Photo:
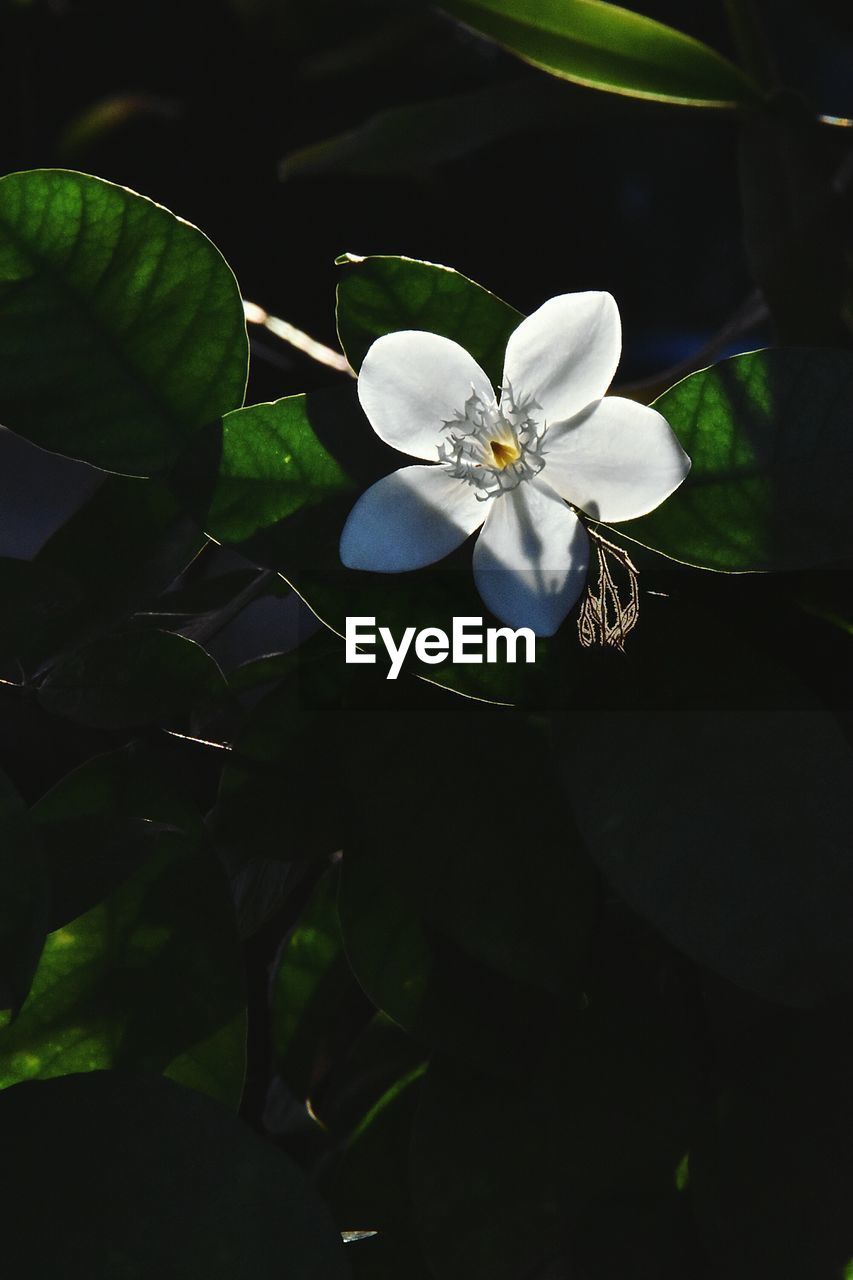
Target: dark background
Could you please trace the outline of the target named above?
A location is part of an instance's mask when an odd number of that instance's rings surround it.
[[[247,297],[327,342],[334,342],[335,257],[339,252],[400,253],[456,266],[527,312],[560,291],[608,288],[620,302],[627,341],[622,378],[642,377],[677,362],[702,344],[751,291],[741,243],[734,122],[715,113],[643,103],[549,81],[421,4],[326,0],[301,5],[284,0],[166,0],[116,5],[105,0],[6,1],[3,13],[6,106],[0,152],[2,172],[53,164],[82,169],[137,189],[202,227],[227,256]],[[409,174],[310,176],[279,180],[278,163],[294,150],[354,127],[387,107],[498,86],[519,97],[553,88],[553,108],[544,103],[541,124],[433,168],[413,153]],[[850,20],[827,21],[815,5],[770,5],[774,51],[788,78],[826,112],[853,111],[853,94],[843,74]],[[250,400],[307,389],[330,379],[324,370],[279,348],[274,366],[262,356],[275,340],[259,343]],[[632,7],[672,23],[734,57],[722,4],[643,3]]]

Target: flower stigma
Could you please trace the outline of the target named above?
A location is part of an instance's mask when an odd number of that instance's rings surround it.
[[[501,470],[518,460],[521,455],[521,451],[516,441],[506,442],[494,439],[490,441],[490,445],[496,467]]]
[[[451,476],[465,481],[473,487],[478,500],[485,500],[515,489],[521,482],[538,474],[546,464],[539,451],[546,427],[541,417],[541,408],[531,396],[516,403],[511,387],[505,382],[499,402],[487,402],[473,389],[462,411],[442,425],[448,436],[438,447],[438,461],[445,465]]]

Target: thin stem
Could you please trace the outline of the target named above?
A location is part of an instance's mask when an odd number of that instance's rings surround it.
[[[345,356],[320,342],[290,323],[269,313],[265,309],[245,299],[243,305],[247,323],[261,326],[280,339],[317,362],[351,377],[355,375]]]
[[[226,604],[220,608],[198,616],[184,626],[177,629],[181,634],[197,643],[204,644],[238,616],[245,607],[264,594],[269,586],[276,581],[279,575],[273,570],[264,569]]]

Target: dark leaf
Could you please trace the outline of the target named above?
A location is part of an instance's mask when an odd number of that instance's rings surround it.
[[[769,999],[804,1006],[853,989],[853,955],[847,909],[853,890],[853,870],[847,850],[853,814],[853,752],[834,716],[764,649],[753,649],[736,624],[705,612],[691,612],[683,604],[672,607],[664,629],[640,631],[632,651],[630,672],[615,672],[609,704],[554,718],[554,751],[562,760],[566,793],[588,850],[624,900],[699,964]]]
[[[0,774],[0,1027],[8,1010],[16,1013],[26,996],[41,953],[48,921],[48,893],[42,858],[35,840],[25,805],[5,775]]]
[[[215,662],[201,647],[185,637],[162,631],[142,629],[109,636],[93,642],[53,666],[39,688],[39,701],[48,711],[91,726],[106,729],[148,724],[187,714],[192,709],[203,710],[226,691],[225,680]]]
[[[527,1067],[552,1041],[556,1019],[567,1009],[535,987],[506,978],[473,957],[467,949],[438,928],[427,925],[418,913],[416,895],[401,893],[381,856],[372,856],[367,849],[349,847],[344,855],[338,905],[343,937],[350,966],[372,1002],[424,1044],[498,1073]]]
[[[840,201],[832,186],[833,157],[822,150],[822,140],[804,105],[794,98],[777,100],[775,110],[751,114],[742,124],[739,148],[739,170],[743,207],[745,244],[752,273],[770,309],[780,343],[846,346],[850,340],[840,317],[849,283],[846,277],[843,213]]]
[[[374,1239],[364,1241],[351,1254],[355,1276],[396,1278],[403,1274],[410,1280],[430,1280],[415,1229],[408,1185],[409,1144],[426,1064],[421,1064],[395,1082],[364,1117],[347,1144],[333,1181],[331,1199],[336,1219],[344,1230],[372,1230],[378,1233]]]
[[[316,1082],[316,1073],[329,1058],[332,1041],[338,1031],[345,1002],[353,986],[353,979],[344,953],[336,909],[337,871],[331,868],[321,878],[305,910],[282,950],[273,980],[271,1004],[271,1024],[274,1049],[279,1072],[298,1097],[309,1097]]]
[[[0,559],[0,588],[5,604],[0,617],[0,645],[4,654],[20,660],[31,672],[57,650],[86,639],[153,601],[185,568],[205,543],[202,534],[160,483],[106,476],[98,492],[47,542],[32,563]]]
[[[499,1280],[538,1275],[563,1254],[596,1205],[621,1197],[673,1195],[677,1168],[689,1139],[693,1105],[677,1028],[651,1025],[601,1031],[597,1028],[568,1046],[559,1061],[544,1062],[525,1082],[512,1083],[433,1057],[424,1085],[412,1143],[410,1175],[417,1224],[431,1270],[445,1280],[485,1273]]]
[[[506,977],[572,1001],[579,995],[581,969],[596,904],[596,879],[583,854],[565,801],[564,786],[554,772],[550,746],[541,730],[507,709],[479,709],[467,704],[459,711],[389,712],[374,711],[351,717],[345,727],[349,813],[354,841],[369,854],[393,895],[401,895],[406,907],[477,960]]]
[[[814,1280],[845,1280],[853,1260],[853,1222],[849,1211],[853,1189],[853,1111],[847,1066],[852,1048],[849,1004],[824,1012],[740,1021],[725,1061],[726,1081],[690,1156],[690,1179],[696,1217],[709,1273],[737,1280],[770,1280],[781,1275],[810,1277]]]
[[[232,1280],[239,1275],[268,1280],[287,1275],[304,1280],[345,1280],[348,1272],[341,1242],[327,1211],[289,1159],[211,1101],[166,1080],[99,1073],[8,1089],[0,1100],[5,1153],[2,1197],[17,1245],[16,1272],[24,1280],[60,1273],[70,1280],[116,1280],[121,1277],[157,1276],[185,1280]]]
[[[155,756],[139,745],[133,744],[115,752],[93,758],[65,777],[32,807],[32,818],[42,846],[50,884],[50,928],[55,931],[104,900],[157,851],[161,833],[167,829],[179,830],[197,839],[204,833],[201,818],[165,775]]]

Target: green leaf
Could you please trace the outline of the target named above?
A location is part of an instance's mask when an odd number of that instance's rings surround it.
[[[0,559],[0,591],[6,605],[0,613],[0,650],[32,672],[60,648],[91,638],[106,626],[123,620],[150,603],[182,572],[204,544],[204,537],[163,485],[157,482],[106,476],[98,492],[47,542],[32,563]]]
[[[181,112],[177,102],[151,94],[135,92],[118,92],[99,99],[73,114],[63,127],[57,142],[57,152],[63,159],[73,163],[111,143],[123,149],[127,144],[126,140],[132,133],[132,126],[138,124],[163,123],[174,121]]]
[[[192,454],[173,480],[179,486],[181,474],[187,476],[191,487],[208,478],[203,517],[205,528],[218,540],[244,546],[301,511],[353,489],[348,476],[319,439],[309,415],[309,396],[298,395],[270,403],[251,406],[227,415],[213,436],[207,440],[205,461],[200,466],[197,458]]]
[[[155,854],[163,829],[179,829],[200,840],[205,829],[200,816],[165,774],[169,764],[139,744],[131,744],[123,749],[93,758],[68,774],[35,804],[30,812],[43,852],[50,884],[50,929],[56,930],[101,902]]]
[[[271,1032],[278,1070],[297,1097],[310,1097],[317,1066],[330,1056],[330,1040],[338,1029],[342,1007],[354,984],[343,948],[336,907],[337,869],[329,869],[320,880],[308,904],[282,950],[273,981],[271,1003]]]
[[[760,93],[752,81],[726,58],[694,38],[643,15],[600,0],[443,0],[442,8],[456,18],[494,40],[524,60],[553,75],[608,92],[692,106],[718,108],[744,106],[757,103]]]
[[[698,1133],[690,1158],[691,1197],[708,1274],[748,1280],[758,1277],[797,1276],[847,1280],[853,1260],[853,1232],[849,1208],[853,1191],[853,1102],[849,1085],[849,1062],[853,1045],[849,1017],[837,1007],[806,1014],[774,1011],[764,1006],[736,1010],[723,1026],[715,1056],[722,1069],[723,1088]],[[719,1023],[719,999],[709,1002],[712,1018]]]
[[[330,784],[330,766],[339,707],[340,675],[347,672],[340,655],[340,643],[334,639],[335,663],[324,658],[330,637],[322,631],[273,667],[266,666],[265,675],[285,673],[285,678],[253,707],[236,737],[224,771],[211,823],[218,843],[229,850],[237,862],[260,857],[292,861],[318,854],[328,856],[342,847],[342,822],[339,789]],[[299,824],[293,824],[288,816],[292,811],[301,814]]]
[[[166,1080],[98,1074],[22,1086],[2,1094],[0,1109],[5,1154],[2,1196],[17,1245],[17,1274],[23,1278],[61,1274],[69,1280],[113,1280],[160,1276],[194,1280],[231,1280],[242,1274],[256,1280],[280,1280],[282,1274],[303,1280],[346,1280],[348,1272],[341,1242],[329,1214],[290,1159],[215,1104]]]
[[[25,805],[5,774],[0,773],[0,1013],[10,1010],[16,1012],[25,999],[39,959],[47,926],[48,901],[47,884],[40,852],[36,844]]]
[[[281,162],[279,173],[283,181],[328,174],[351,174],[369,176],[400,175],[415,179],[506,139],[508,145],[523,146],[517,139],[520,134],[538,135],[580,127],[587,129],[638,114],[638,102],[613,95],[589,95],[584,88],[542,77],[526,75],[514,81],[501,79],[498,83],[448,96],[390,107],[344,132],[291,152]],[[650,117],[662,110],[656,103],[639,104]]]
[[[372,1230],[378,1233],[374,1240],[366,1240],[352,1251],[356,1276],[398,1277],[404,1275],[410,1280],[426,1280],[431,1275],[422,1259],[414,1225],[411,1199],[408,1188],[408,1159],[411,1136],[426,1064],[422,1063],[394,1082],[363,1118],[348,1142],[332,1183],[331,1200],[336,1219],[342,1230]]]
[[[338,905],[343,939],[351,968],[372,1002],[423,1044],[488,1070],[506,1071],[526,1064],[531,1053],[547,1050],[560,1005],[535,987],[508,979],[479,961],[443,930],[425,922],[417,908],[416,895],[401,892],[390,878],[385,860],[356,845],[348,846],[343,860]]]
[[[160,1072],[236,1107],[243,1085],[245,1042],[242,963],[231,900],[222,871],[210,854],[179,835],[162,833],[157,852],[105,901],[48,936],[28,999],[16,1021],[0,1035],[0,1088],[29,1080],[114,1068]]]
[[[338,286],[337,315],[339,339],[352,367],[357,371],[371,343],[388,332],[407,329],[428,330],[456,341],[472,354],[497,387],[501,383],[504,354],[509,336],[523,318],[521,314],[493,294],[451,268],[402,257],[346,255],[338,261],[345,266]]]
[[[218,851],[229,876],[239,935],[244,940],[249,939],[260,932],[285,906],[297,877],[291,874],[291,864],[264,856],[247,859],[239,854],[235,859],[230,851],[219,846]]]
[[[816,135],[811,114],[804,101],[793,95],[778,97],[775,110],[753,114],[740,130],[738,159],[745,246],[751,273],[772,315],[776,337],[780,343],[835,347],[849,346],[849,336],[842,321],[842,310],[850,290],[850,266],[845,257],[845,233],[847,220],[833,182],[836,161],[833,150]]]
[[[177,497],[216,541],[230,544],[254,562],[278,570],[296,590],[305,591],[305,575],[313,571],[326,589],[332,584],[332,600],[337,598],[335,579],[344,572],[337,551],[339,532],[357,493],[349,474],[350,460],[355,453],[355,475],[371,464],[380,447],[376,438],[366,438],[364,447],[350,427],[361,415],[353,409],[352,387],[342,395],[340,390],[291,397],[273,403],[252,406],[229,415],[208,432],[201,448],[189,450],[171,475],[169,485]]]
[[[410,1180],[416,1221],[432,1273],[450,1280],[481,1274],[502,1280],[546,1274],[550,1264],[558,1275],[569,1275],[568,1262],[590,1217],[604,1206],[617,1205],[616,1222],[640,1197],[664,1201],[675,1196],[675,1172],[686,1148],[695,1104],[675,1026],[640,1025],[595,1029],[568,1044],[560,1058],[536,1062],[527,1079],[513,1082],[467,1068],[437,1055],[432,1058],[424,1084],[410,1152]]]
[[[553,751],[560,760],[567,799],[587,849],[622,899],[696,963],[769,1000],[804,1007],[853,990],[853,951],[847,907],[853,893],[853,867],[846,852],[853,816],[853,750],[835,716],[777,661],[765,640],[772,621],[762,616],[752,644],[738,617],[721,618],[712,598],[706,612],[690,611],[683,600],[670,606],[665,622],[637,631],[629,673],[614,672],[610,703],[554,717]]]
[[[192,709],[205,710],[227,687],[217,664],[200,646],[180,635],[151,629],[142,629],[108,636],[95,641],[54,665],[38,689],[39,702],[50,712],[98,728],[110,729],[149,724],[185,715]]]
[[[242,404],[247,374],[248,345],[240,295],[234,276],[217,250],[201,232],[146,198],[101,179],[69,171],[47,169],[13,174],[0,180],[0,348],[4,353],[0,385],[0,421],[42,447],[130,475],[151,475],[166,470],[199,428]]]
[[[545,734],[512,711],[465,705],[453,710],[374,710],[350,717],[342,730],[351,836],[345,847],[367,852],[377,862],[390,887],[425,924],[443,934],[476,961],[511,980],[571,1001],[579,999],[582,969],[596,904],[596,879],[583,854],[564,800],[564,785],[553,769],[552,750]]]
[[[423,1065],[424,1048],[382,1012],[371,1015],[365,998],[356,986],[357,996],[339,1018],[335,1062],[327,1062],[325,1076],[312,1093],[311,1104],[336,1146],[347,1143],[369,1113],[395,1083]],[[324,1173],[321,1185],[329,1185]],[[353,1028],[360,1027],[353,1036]]]
[[[850,500],[849,479],[853,465],[853,437],[849,425],[853,400],[853,355],[843,351],[779,348],[737,356],[688,377],[663,394],[654,404],[674,429],[693,464],[689,475],[677,492],[649,516],[616,527],[616,531],[683,563],[726,572],[781,570],[813,567],[853,555],[853,504]]]
[[[588,95],[583,95],[583,105],[567,93],[566,88],[538,77],[509,84],[502,80],[499,84],[442,98],[389,108],[344,133],[290,153],[280,165],[280,176],[285,180],[318,174],[339,173],[366,175],[402,174],[412,176],[453,161],[496,142],[542,126],[545,119],[550,129],[561,124],[576,124],[583,115],[588,123],[589,113]]]

